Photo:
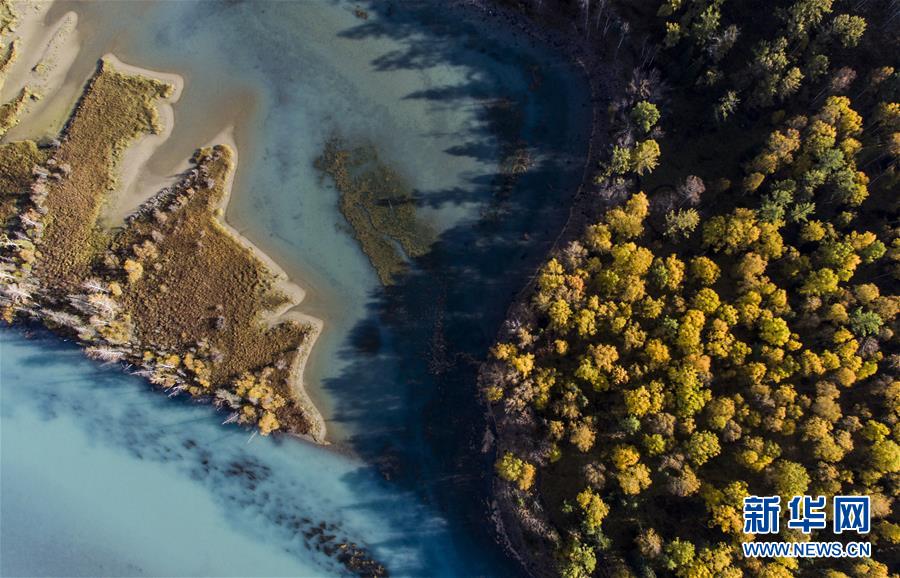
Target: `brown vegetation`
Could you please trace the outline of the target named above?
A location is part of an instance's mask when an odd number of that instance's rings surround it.
[[[264,435],[279,428],[318,437],[323,433],[318,415],[298,386],[300,368],[318,329],[312,323],[281,318],[283,312],[298,302],[298,296],[285,293],[292,286],[219,220],[234,169],[233,152],[225,145],[201,150],[192,158],[193,167],[174,185],[160,192],[128,219],[124,230],[103,229],[98,220],[102,207],[115,188],[118,165],[126,148],[140,136],[160,131],[156,102],[172,94],[172,86],[146,77],[119,73],[110,62],[101,61],[58,140],[41,149],[33,142],[10,143],[0,148],[0,213],[5,225],[1,287],[4,318],[11,322],[16,315],[38,318],[54,329],[77,335],[91,357],[104,361],[127,361],[158,386],[214,401],[233,412],[230,420],[256,425]]]
[[[61,144],[51,157],[57,167],[71,167],[65,178],[51,178],[46,181],[48,192],[44,203],[46,214],[42,256],[34,270],[42,285],[49,289],[70,292],[90,274],[91,261],[108,242],[108,232],[101,230],[98,223],[101,208],[109,193],[115,189],[117,169],[122,153],[130,143],[142,135],[157,133],[160,129],[155,101],[170,95],[172,87],[153,79],[126,75],[116,72],[109,63],[101,60],[98,70],[89,83],[62,135]]]
[[[425,254],[433,241],[433,232],[417,217],[416,201],[410,187],[398,173],[380,160],[376,150],[370,145],[349,148],[338,139],[330,139],[315,166],[333,179],[340,194],[339,208],[351,226],[355,237],[375,269],[382,283],[388,285],[407,269],[409,260]]]

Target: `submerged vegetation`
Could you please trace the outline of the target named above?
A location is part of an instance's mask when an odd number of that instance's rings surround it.
[[[315,162],[316,168],[332,178],[340,195],[339,208],[351,227],[355,237],[376,271],[382,284],[388,285],[409,268],[409,261],[426,253],[433,241],[433,232],[417,215],[417,202],[409,185],[400,174],[382,161],[372,144],[348,148],[340,139],[334,138],[327,142],[323,153]]]
[[[492,132],[500,136],[498,175],[494,187],[495,201],[503,201],[508,199],[512,194],[521,176],[527,172],[534,162],[523,137],[523,130],[524,120],[522,107],[515,102],[508,99],[496,99],[484,103],[485,116]]]
[[[492,407],[498,430],[496,465],[498,495],[514,512],[525,537],[518,554],[536,560],[549,551],[556,562],[538,572],[566,576],[767,576],[888,577],[900,562],[900,529],[895,501],[900,492],[900,350],[897,342],[900,275],[900,114],[896,32],[897,8],[889,3],[855,3],[826,0],[780,0],[761,11],[751,3],[700,0],[689,2],[595,3],[595,10],[621,16],[624,30],[657,43],[657,69],[635,68],[610,108],[610,151],[596,174],[594,202],[610,202],[604,216],[575,234],[544,264],[525,300],[514,307],[481,377],[482,393]],[[743,533],[742,499],[751,495],[803,496],[870,495],[872,499],[872,559],[747,559],[739,544],[755,538]],[[783,525],[777,540],[804,541],[811,538]],[[619,206],[611,202],[623,190],[633,190]],[[845,535],[812,539],[858,540]]]
[[[320,419],[298,385],[302,365],[318,326],[302,318],[285,318],[280,315],[299,300],[283,277],[220,221],[234,168],[233,151],[224,145],[199,150],[191,161],[193,167],[139,208],[119,231],[105,228],[99,222],[102,207],[114,190],[123,152],[139,138],[161,130],[156,104],[172,95],[172,85],[152,79],[118,72],[110,61],[102,60],[60,136],[43,147],[29,141],[4,144],[0,149],[0,216],[3,220],[0,309],[6,322],[29,318],[40,320],[57,331],[76,336],[92,359],[126,363],[159,387],[211,401],[233,413],[227,420],[253,425],[264,435],[280,428],[322,439]]]

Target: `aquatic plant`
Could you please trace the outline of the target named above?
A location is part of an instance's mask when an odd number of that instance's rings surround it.
[[[376,270],[382,283],[388,285],[396,281],[397,277],[407,270],[410,261],[425,254],[433,241],[433,234],[417,215],[416,201],[410,187],[397,171],[381,161],[373,145],[349,147],[338,138],[333,138],[326,143],[323,153],[314,163],[317,168],[333,179],[339,192],[339,208],[350,225],[362,249]]]

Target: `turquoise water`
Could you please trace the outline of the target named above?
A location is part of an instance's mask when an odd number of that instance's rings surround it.
[[[233,126],[240,162],[228,220],[269,253],[309,291],[302,309],[326,320],[326,329],[310,360],[309,388],[325,412],[337,452],[290,440],[248,439],[248,432],[218,425],[222,418],[205,407],[166,398],[115,368],[101,368],[82,359],[75,348],[46,339],[27,341],[14,331],[4,331],[0,359],[2,458],[2,571],[3,575],[329,575],[343,571],[302,534],[321,522],[335,525],[329,533],[367,547],[395,575],[508,575],[516,569],[494,545],[486,517],[491,455],[479,452],[484,428],[475,393],[474,374],[513,297],[545,253],[566,218],[567,201],[579,180],[587,135],[587,90],[576,73],[553,53],[489,21],[438,2],[148,2],[58,3],[50,17],[71,9],[80,13],[81,53],[67,81],[74,92],[102,53],[113,52],[126,63],[183,74],[186,82],[171,140],[149,162],[156,174],[170,175],[194,148]],[[421,213],[440,235],[437,244],[398,285],[384,290],[338,214],[336,191],[311,166],[327,138],[333,135],[375,143],[384,159],[409,179],[422,203]],[[527,148],[533,167],[516,182],[504,185],[499,156],[516,142]],[[368,9],[368,20],[353,15],[356,5]]]
[[[316,538],[304,544],[303,533],[324,521],[337,541],[365,543],[398,574],[455,574],[451,569],[460,567],[444,544],[447,526],[419,504],[413,495],[387,486],[372,470],[358,461],[299,442],[260,439],[236,428],[220,427],[221,418],[208,407],[169,399],[148,389],[142,381],[86,360],[75,347],[46,336],[30,341],[7,329],[0,334],[2,341],[0,434],[2,505],[0,536],[2,571],[4,576],[117,576],[136,575],[159,576],[304,576],[337,574],[340,568],[315,550]]]

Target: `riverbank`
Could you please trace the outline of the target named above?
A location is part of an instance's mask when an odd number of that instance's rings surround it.
[[[149,134],[134,143],[124,152],[120,161],[117,187],[115,193],[109,196],[103,208],[101,219],[105,227],[121,226],[129,214],[164,187],[173,184],[175,178],[158,176],[152,181],[138,178],[149,160],[171,137],[175,124],[175,116],[174,107],[181,98],[184,87],[184,80],[181,75],[161,72],[126,64],[110,53],[105,53],[101,59],[112,64],[117,70],[130,75],[154,79],[172,87],[171,95],[165,100],[157,103],[156,109],[161,129],[157,134]],[[189,168],[185,161],[180,173]],[[232,145],[232,141],[222,143]]]
[[[530,11],[524,3],[504,0],[462,0],[460,4],[520,30],[537,41],[553,47],[562,53],[579,68],[589,84],[592,109],[589,143],[582,176],[569,210],[569,216],[549,250],[551,254],[582,234],[585,226],[596,221],[610,205],[620,199],[623,192],[620,188],[601,188],[594,182],[600,162],[605,160],[609,141],[608,104],[624,90],[630,68],[628,52],[618,59],[621,40],[616,44],[605,33],[611,22],[616,30],[615,14],[609,14],[603,34],[592,36],[574,20],[566,17],[569,7],[557,2],[540,2],[538,10]],[[493,518],[499,539],[503,545],[529,575],[548,578],[559,574],[555,552],[560,541],[537,498],[523,503],[521,493],[515,491],[512,485],[493,476]],[[498,457],[505,451],[520,445],[522,439],[531,439],[530,430],[523,432],[519,424],[507,423],[501,407],[484,402],[489,426],[484,435],[483,452],[491,452]],[[512,301],[506,319],[516,319],[523,313],[525,300],[532,294],[538,273],[537,268]],[[483,385],[490,381],[489,370],[492,363],[490,359],[479,371],[479,383]],[[507,337],[511,329],[505,324],[498,337]]]
[[[79,39],[76,32],[78,14],[72,11],[67,12],[49,26],[45,24],[46,17],[53,5],[54,1],[18,0],[5,0],[4,4],[14,15],[14,23],[6,35],[10,43],[15,45],[15,59],[8,65],[0,93],[0,101],[7,102],[23,87],[28,86],[35,92],[46,96],[53,93],[63,83],[68,70],[79,51]]]
[[[281,306],[261,313],[261,321],[270,328],[286,321],[293,321],[310,328],[291,365],[288,376],[294,395],[302,413],[306,415],[310,424],[310,431],[302,435],[320,444],[327,444],[326,437],[327,429],[323,414],[313,401],[304,382],[307,364],[313,349],[325,326],[324,320],[302,312],[295,309],[306,299],[306,291],[288,275],[286,271],[269,255],[228,223],[225,217],[234,189],[234,185],[239,159],[233,127],[229,127],[214,138],[212,142],[220,143],[231,148],[234,152],[234,166],[225,185],[225,191],[217,207],[221,224],[234,240],[249,250],[257,259],[263,263],[276,279],[276,290],[288,297]]]
[[[45,26],[44,21],[52,2],[41,3],[30,0],[1,0],[0,7],[2,22],[0,49],[0,104],[0,138],[16,128],[21,116],[32,112],[43,105],[44,97],[57,89],[63,80],[65,73],[78,51],[78,43],[74,33],[78,15],[69,11],[49,26]]]

